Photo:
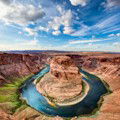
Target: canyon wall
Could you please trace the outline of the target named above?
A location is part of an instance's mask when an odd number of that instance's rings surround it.
[[[59,55],[66,55],[71,57],[75,62],[77,66],[86,70],[90,72],[92,72],[96,73],[96,74],[108,79],[111,78],[113,79],[120,78],[120,54],[113,54],[97,53],[79,53],[81,52],[73,53],[54,53],[48,52],[42,53],[42,52],[38,54],[16,54],[0,53],[0,85],[10,81],[7,79],[10,77],[19,77],[28,75],[33,73],[33,74],[37,72],[44,67],[45,64],[48,63],[50,58]],[[108,82],[113,82],[112,80]],[[116,86],[116,88],[118,87],[120,86]]]
[[[76,118],[73,120],[105,120],[119,120],[120,118],[120,92],[120,54],[112,54],[96,52],[89,52],[87,53],[83,52],[55,53],[45,52],[47,53],[31,54],[12,54],[0,53],[0,85],[10,82],[9,77],[19,77],[28,75],[34,73],[38,72],[39,70],[43,68],[46,63],[48,63],[49,59],[50,58],[59,55],[65,55],[69,56],[74,60],[76,65],[81,68],[81,67],[90,73],[92,73],[96,75],[102,79],[106,82],[107,82],[112,92],[111,94],[104,97],[104,100],[102,105],[99,111],[99,114],[94,117],[88,117]],[[27,111],[27,113],[36,120],[40,118],[42,120],[41,115],[37,115],[39,114],[35,111],[34,114],[31,114],[31,113]],[[24,112],[22,112],[28,109],[27,107],[25,110],[21,111],[21,113],[17,114],[17,117],[15,120],[19,120],[18,117],[19,116],[21,116],[21,119],[27,119],[29,115],[25,116],[24,117]],[[55,120],[55,118],[50,118],[50,120]],[[31,112],[33,112],[33,110],[31,107]],[[46,118],[46,116],[43,116],[43,118]],[[62,120],[62,118],[59,119]],[[16,115],[14,115],[15,116],[16,118]],[[22,116],[23,114],[23,118]],[[36,118],[35,116],[36,114]]]
[[[75,60],[78,65],[90,73],[94,74],[101,78],[103,80],[108,84],[110,89],[112,92],[112,93],[106,96],[104,96],[104,100],[101,107],[99,111],[99,114],[96,114],[96,117],[90,118],[86,117],[80,118],[80,119],[81,120],[104,120],[102,119],[109,120],[119,120],[120,118],[120,99],[120,54],[97,54],[93,55],[84,55],[84,58],[83,56],[75,55],[70,56]],[[80,120],[78,119],[76,119],[74,120]]]
[[[33,54],[14,54],[0,53],[0,85],[1,85],[7,82],[8,82],[9,84],[10,80],[9,78],[18,77],[20,77],[36,73],[37,72],[44,67],[44,66],[47,62],[48,56],[44,54],[37,54],[39,55]]]
[[[74,60],[75,62],[76,60],[76,64],[80,66],[78,67],[81,67],[87,71],[99,76],[101,78],[107,82],[110,86],[110,87],[112,90],[119,89],[120,87],[119,85],[120,81],[120,54],[98,54],[94,55],[68,55],[71,56]],[[113,81],[115,81],[115,85],[114,83]]]

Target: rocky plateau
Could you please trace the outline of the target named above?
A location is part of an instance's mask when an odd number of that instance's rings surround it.
[[[79,69],[75,64],[70,57],[66,56],[55,56],[50,62],[50,72],[43,77],[37,85],[37,90],[45,96],[49,96],[55,100],[53,101],[59,102],[63,102],[70,99],[75,97],[79,95],[81,95],[80,94],[82,90],[82,76],[79,71]]]
[[[51,67],[54,68],[50,70],[51,77],[57,78],[59,78],[60,75],[60,80],[58,79],[56,81],[61,81],[66,84],[67,78],[66,80],[65,74],[57,74],[62,72],[60,71],[56,71],[56,67],[52,64],[55,61],[50,61],[50,59],[56,56],[63,56],[65,55],[70,57],[74,61],[77,66],[91,73],[96,75],[102,79],[107,83],[108,83],[110,89],[111,89],[112,93],[104,97],[104,100],[102,105],[98,113],[92,117],[90,117],[84,116],[86,117],[71,118],[71,120],[120,120],[120,54],[107,53],[97,52],[66,52],[62,53],[62,52],[58,53],[54,52],[43,52],[35,54],[21,54],[5,53],[1,52],[0,55],[0,85],[1,87],[5,85],[7,83],[11,83],[12,81],[11,77],[20,77],[25,76],[31,74],[35,74],[43,68],[45,64],[51,62]],[[48,117],[40,113],[29,107],[27,107],[18,112],[17,111],[13,114],[12,115],[1,107],[0,108],[0,119],[3,120],[63,120],[63,118],[57,117]],[[75,67],[69,69],[73,72],[73,68],[77,71],[73,74],[78,74],[77,68]],[[76,79],[77,84],[81,83],[81,81],[79,81],[78,83],[77,78]],[[63,68],[61,68],[58,64],[57,68],[58,67],[63,70]],[[67,66],[71,68],[71,64]],[[67,76],[70,77],[71,79],[71,76]],[[75,93],[78,94],[78,92]]]

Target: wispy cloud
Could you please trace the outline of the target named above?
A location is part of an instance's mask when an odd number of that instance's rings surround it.
[[[76,40],[74,41],[70,41],[69,44],[73,44],[84,43],[90,43],[102,41],[104,40]]]
[[[106,9],[109,9],[113,7],[120,7],[120,0],[105,0],[107,1],[103,4]]]
[[[81,44],[86,43],[92,43],[99,42],[107,40],[108,39],[94,39],[90,40],[77,40],[69,41],[69,44],[78,44],[83,43]]]
[[[120,42],[114,42],[113,45],[118,46],[120,46]]]
[[[118,34],[110,34],[107,36],[112,37],[120,37],[120,33],[116,33]]]
[[[119,22],[120,15],[118,12],[117,14],[103,18],[103,19],[98,21],[97,23],[91,26],[88,26],[82,23],[80,23],[80,27],[81,26],[79,30],[77,30],[73,33],[70,35],[75,36],[82,36],[94,34],[102,34],[111,32],[120,30],[120,20]]]
[[[36,39],[32,40],[26,40],[22,43],[21,41],[20,45],[33,46],[35,46],[40,42]]]
[[[28,35],[33,36],[37,35],[37,30],[35,29],[30,28],[26,27],[25,26],[24,31],[28,33]]]
[[[120,15],[119,13],[114,15],[113,15],[106,18],[105,16],[105,19],[104,19],[97,23],[94,27],[101,29],[109,28],[119,23],[119,19]]]
[[[19,40],[21,39],[17,40],[16,42],[8,44],[4,43],[0,44],[0,50],[21,50],[34,49],[38,49],[36,48],[41,49],[43,48],[39,45],[39,40],[35,39],[31,40]],[[13,48],[13,46],[14,46],[14,47]]]

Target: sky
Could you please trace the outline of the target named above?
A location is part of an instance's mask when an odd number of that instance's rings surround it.
[[[0,50],[54,50],[75,51],[101,51],[120,52],[120,0],[0,0]]]

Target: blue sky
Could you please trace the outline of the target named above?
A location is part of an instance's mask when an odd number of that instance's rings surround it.
[[[120,52],[120,0],[0,0],[0,50],[58,50],[79,51],[103,51]]]

